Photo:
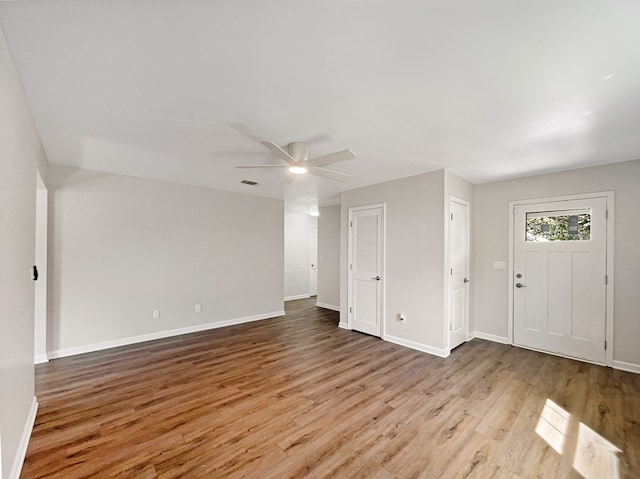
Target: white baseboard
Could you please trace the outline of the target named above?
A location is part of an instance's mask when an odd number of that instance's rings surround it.
[[[288,301],[300,299],[306,299],[311,297],[310,294],[300,294],[302,295],[297,295],[284,297],[284,301]]]
[[[340,307],[326,303],[318,302],[316,302],[316,306],[319,307],[339,312],[340,311]]]
[[[50,351],[48,355],[50,359],[58,358],[98,351],[123,346],[159,339],[213,329],[277,317],[286,315],[284,311],[274,311],[276,312],[265,313],[257,315],[220,321],[181,328],[114,340],[58,350],[54,351]]]
[[[495,342],[503,344],[512,344],[507,337],[506,337],[476,331],[471,334],[470,339],[477,338]]]
[[[39,355],[35,355],[34,358],[34,364],[39,364],[46,363],[49,361],[48,356],[47,354],[41,354]]]
[[[640,364],[631,363],[615,360],[613,362],[613,368],[629,372],[640,374]]]
[[[338,327],[347,330],[351,330],[351,328],[349,328],[348,323],[344,322],[339,322]]]
[[[19,479],[22,469],[26,454],[36,417],[38,406],[37,398],[34,396],[29,414],[28,414],[21,439],[14,460],[13,465],[9,474],[9,479]]]
[[[392,343],[407,347],[416,350],[434,355],[440,357],[445,358],[449,356],[450,352],[448,349],[440,349],[412,341],[397,337],[386,335],[383,339]]]

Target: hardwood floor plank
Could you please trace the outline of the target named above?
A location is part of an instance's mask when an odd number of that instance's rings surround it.
[[[427,478],[640,478],[640,376],[482,340],[466,342],[445,359],[418,352],[362,334],[337,328],[338,313],[315,307],[313,299],[287,302],[287,316],[50,361],[36,367],[36,388],[40,405],[21,478],[163,478],[365,478],[394,479]]]

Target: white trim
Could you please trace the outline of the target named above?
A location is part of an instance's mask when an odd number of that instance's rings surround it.
[[[41,354],[34,356],[34,364],[39,364],[46,363],[49,361],[48,356],[47,354]]]
[[[348,208],[347,229],[348,233],[347,246],[347,329],[352,330],[352,313],[350,312],[353,305],[353,291],[352,279],[353,273],[349,266],[350,266],[353,256],[353,228],[351,227],[353,219],[353,212],[358,211],[380,208],[382,216],[382,236],[381,240],[382,244],[381,273],[380,275],[382,279],[381,283],[380,312],[380,337],[384,339],[386,332],[385,310],[386,300],[386,230],[386,202],[378,203]]]
[[[307,293],[308,294],[303,294],[290,296],[284,297],[284,302],[289,301],[301,299],[306,299],[311,297],[311,295]]]
[[[49,358],[53,359],[92,352],[149,341],[187,334],[207,330],[213,329],[261,320],[273,318],[286,315],[284,311],[274,311],[276,312],[265,313],[257,315],[196,325],[172,330],[163,331],[125,338],[58,350],[49,352]]]
[[[475,331],[471,334],[470,339],[476,338],[486,340],[503,344],[511,344],[511,343],[508,337],[501,336],[477,331]]]
[[[351,330],[351,329],[348,324],[349,323],[339,322],[338,327],[347,330]]]
[[[614,360],[613,363],[613,368],[620,370],[638,374],[640,374],[640,364],[630,363],[622,361]]]
[[[23,431],[14,460],[12,468],[9,474],[9,479],[19,479],[22,469],[35,421],[38,407],[37,399],[34,395],[32,403]]]
[[[319,307],[335,311],[340,312],[340,307],[326,303],[318,302],[316,302],[316,306]]]
[[[606,272],[608,279],[608,283],[606,287],[605,339],[608,347],[605,352],[605,365],[614,367],[613,353],[614,349],[614,221],[614,191],[609,191],[598,192],[523,200],[509,201],[509,250],[508,283],[508,344],[513,344],[513,323],[514,319],[513,308],[514,243],[514,223],[515,207],[539,203],[599,198],[606,198],[606,208],[607,212],[606,225]],[[559,356],[573,358],[559,354],[542,351]]]
[[[426,345],[409,340],[393,336],[386,335],[383,339],[389,342],[406,347],[440,357],[445,358],[450,355],[450,351],[447,349],[442,349],[436,348]]]

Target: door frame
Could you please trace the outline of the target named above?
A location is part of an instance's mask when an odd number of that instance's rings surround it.
[[[385,307],[386,301],[386,279],[385,275],[386,269],[386,203],[378,203],[348,208],[348,217],[347,221],[348,237],[347,268],[347,328],[352,331],[353,284],[353,274],[350,265],[353,264],[353,228],[351,227],[353,218],[353,212],[377,208],[381,208],[382,234],[382,244],[381,275],[382,279],[380,287],[380,324],[381,328],[380,335],[380,339],[385,339],[386,335]]]
[[[468,201],[450,194],[445,215],[445,239],[444,243],[446,263],[445,264],[445,301],[444,305],[445,311],[445,340],[446,348],[450,354],[451,348],[450,335],[450,309],[451,293],[450,289],[451,285],[451,276],[449,273],[451,266],[450,247],[450,233],[451,223],[450,219],[451,211],[451,203],[454,202],[461,204],[467,207],[467,261],[466,268],[468,277],[471,276],[470,262],[471,250],[471,203]],[[469,327],[470,317],[470,312],[469,307],[471,292],[471,286],[469,282],[466,303],[466,322],[465,327],[466,341],[470,341],[470,331]]]
[[[607,281],[606,285],[605,336],[606,345],[605,356],[605,364],[613,368],[614,334],[614,226],[614,191],[609,191],[539,198],[513,201],[509,201],[509,219],[508,298],[508,338],[509,344],[514,345],[514,337],[513,333],[514,325],[514,288],[515,220],[515,207],[539,203],[599,198],[606,198],[606,269]],[[564,357],[570,357],[559,353],[551,353],[544,351],[546,353]]]

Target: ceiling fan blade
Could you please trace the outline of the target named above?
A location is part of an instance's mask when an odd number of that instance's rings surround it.
[[[323,168],[315,167],[311,167],[308,172],[311,174],[319,176],[338,181],[345,181],[351,178],[351,175]]]
[[[235,166],[235,168],[288,168],[291,166],[289,165],[238,165],[240,166]]]
[[[356,157],[355,153],[348,149],[344,150],[333,153],[308,160],[308,164],[312,166],[323,166],[346,160],[355,159]]]
[[[280,158],[288,162],[292,166],[299,166],[299,162],[283,149],[272,141],[262,141],[260,143],[269,149],[273,152]]]

